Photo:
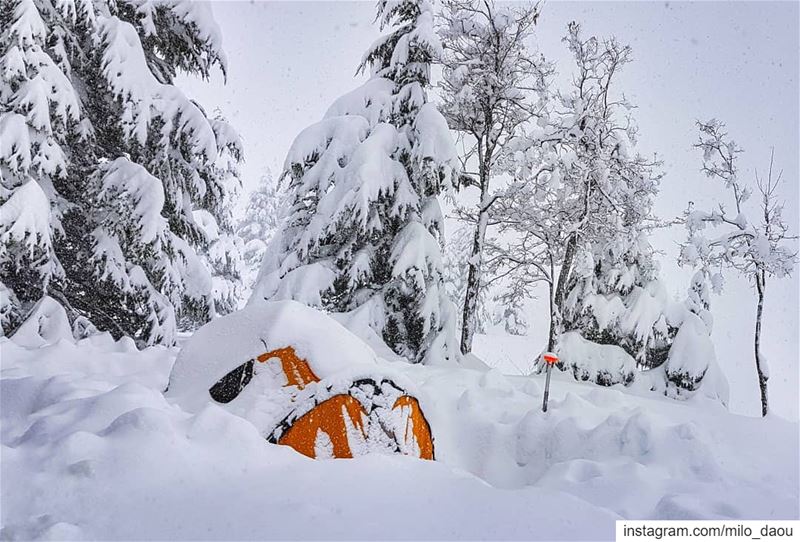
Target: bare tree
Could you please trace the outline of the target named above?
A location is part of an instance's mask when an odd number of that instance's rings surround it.
[[[783,206],[776,192],[782,178],[782,171],[774,174],[774,149],[771,154],[766,179],[755,171],[755,183],[761,197],[758,203],[758,222],[748,221],[746,205],[753,189],[739,178],[738,157],[743,151],[728,135],[722,122],[713,119],[707,122],[698,122],[700,134],[699,140],[694,146],[703,152],[703,164],[701,170],[707,177],[721,181],[733,200],[736,214],[728,211],[723,203],[718,203],[718,208],[710,212],[696,210],[691,202],[685,216],[688,238],[682,246],[680,263],[701,267],[706,273],[715,268],[730,268],[752,281],[756,291],[757,303],[754,339],[754,354],[760,392],[762,417],[769,412],[768,390],[769,368],[761,350],[762,319],[768,277],[784,277],[790,275],[797,260],[797,251],[789,248],[789,243],[798,237],[789,234],[789,228],[782,216]],[[703,230],[710,225],[714,236],[706,237]],[[721,274],[720,279],[713,281],[718,291],[722,288]]]
[[[532,34],[539,15],[539,4],[520,7],[499,6],[492,0],[445,0],[440,29],[443,47],[444,78],[441,84],[443,103],[442,110],[451,128],[459,132],[464,174],[460,178],[460,186],[477,188],[479,192],[477,209],[460,209],[458,214],[475,229],[468,263],[468,272],[462,319],[461,349],[464,354],[470,352],[475,331],[478,300],[481,289],[484,247],[493,204],[497,199],[491,188],[492,181],[503,171],[500,159],[505,145],[518,134],[524,124],[541,116],[544,105],[539,95],[545,91],[545,82],[551,68],[542,58],[529,50],[525,43]]]
[[[578,23],[570,23],[564,40],[575,58],[576,70],[570,90],[556,95],[545,127],[512,140],[506,149],[516,178],[499,196],[493,222],[501,232],[509,232],[503,245],[491,245],[492,261],[502,262],[504,272],[513,277],[511,288],[529,293],[536,284],[544,281],[549,289],[550,323],[548,350],[554,351],[570,302],[568,298],[578,279],[576,269],[600,247],[612,240],[632,237],[631,233],[646,227],[652,221],[652,201],[661,176],[654,171],[659,162],[635,154],[636,130],[629,116],[632,105],[616,94],[614,85],[621,70],[630,60],[630,48],[612,39],[583,38]]]

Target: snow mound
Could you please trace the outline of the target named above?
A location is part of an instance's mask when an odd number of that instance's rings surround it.
[[[436,371],[409,367],[409,375],[418,382],[420,396],[430,399],[426,413],[436,435],[437,459],[478,476],[497,487],[515,490],[530,486],[568,493],[630,519],[699,519],[798,518],[798,425],[778,418],[749,418],[730,414],[718,402],[697,394],[685,403],[644,390],[616,387],[608,388],[577,382],[569,374],[553,371],[548,413],[541,412],[544,375],[506,376],[508,387],[502,395],[486,385],[494,379],[491,374],[459,369]],[[589,539],[610,538],[593,533]]]
[[[216,319],[203,326],[187,341],[177,358],[170,378],[169,395],[184,407],[193,410],[210,400],[207,390],[221,378],[246,362],[271,351],[292,347],[299,358],[306,360],[315,374],[322,379],[343,371],[350,372],[364,370],[377,365],[377,358],[373,350],[339,323],[321,312],[294,301],[272,301],[254,300],[243,309]]]
[[[682,403],[632,386],[606,388],[579,382],[559,370],[552,373],[549,412],[540,412],[544,375],[504,376],[465,369],[391,364],[414,384],[436,438],[436,461],[421,461],[405,456],[373,454],[347,461],[312,461],[286,446],[270,445],[253,423],[211,402],[190,413],[165,398],[163,393],[177,350],[158,347],[137,350],[130,340],[115,341],[105,333],[77,341],[62,341],[29,348],[0,337],[0,539],[350,539],[512,539],[539,540],[613,539],[615,519],[798,519],[798,424],[772,415],[762,419],[734,415],[699,393]],[[208,333],[203,344],[220,352],[237,346]],[[325,316],[314,312],[305,320],[292,320],[311,328]],[[498,348],[505,338],[492,337]]]
[[[63,307],[53,297],[43,296],[33,308],[26,319],[14,333],[11,339],[18,345],[29,348],[37,348],[48,345],[54,344],[60,341],[73,341],[73,334],[68,317]]]
[[[120,353],[114,341],[67,343],[29,350],[2,338],[1,449],[2,466],[0,539],[188,540],[311,539],[377,540],[382,539],[526,539],[585,538],[588,532],[613,536],[613,521],[619,516],[574,496],[546,489],[530,488],[514,492],[493,488],[478,478],[440,462],[377,454],[346,461],[312,461],[288,447],[269,444],[251,423],[211,403],[191,414],[166,402],[162,393],[175,351],[158,347]],[[576,514],[588,523],[573,521]]]

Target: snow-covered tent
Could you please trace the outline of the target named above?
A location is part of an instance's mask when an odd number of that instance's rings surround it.
[[[293,301],[268,302],[258,301],[237,312],[214,320],[197,331],[181,350],[171,373],[167,395],[186,410],[195,411],[212,401],[252,422],[269,442],[288,445],[312,458],[359,456],[371,451],[411,455],[425,459],[434,459],[432,432],[410,382],[378,358],[370,347],[337,322],[319,311]]]

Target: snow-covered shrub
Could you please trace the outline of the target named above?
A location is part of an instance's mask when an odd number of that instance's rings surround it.
[[[624,350],[618,346],[606,344],[600,344],[584,339],[578,331],[564,333],[560,338],[557,351],[559,358],[559,365],[571,372],[576,380],[589,381],[604,386],[610,386],[616,384],[630,385],[634,380],[637,369],[635,360]]]
[[[727,380],[717,364],[715,351],[711,336],[713,325],[713,318],[710,309],[710,294],[704,273],[698,270],[692,277],[686,300],[669,308],[667,314],[670,328],[678,330],[669,346],[668,356],[663,368],[667,384],[665,394],[680,399],[689,397],[702,388],[705,395],[714,398],[727,405],[728,401],[728,387]]]
[[[231,232],[227,196],[236,182],[235,163],[241,159],[241,141],[225,122],[213,119],[172,84],[178,70],[206,77],[215,66],[226,69],[220,34],[207,4],[183,1],[51,2],[40,0],[7,0],[0,10],[0,112],[0,268],[8,295],[4,295],[4,327],[16,325],[43,295],[49,294],[66,308],[71,321],[82,316],[117,337],[129,335],[140,343],[173,342],[178,319],[193,326],[208,319],[215,311],[227,309],[212,289],[211,272],[199,257],[210,243],[192,213],[202,208],[213,216],[222,231]]]
[[[584,296],[578,320],[571,320],[574,330],[566,332],[559,339],[559,349],[565,349],[568,362],[563,357],[560,367],[571,372],[578,380],[590,380],[599,384],[608,385],[620,382],[630,385],[643,371],[648,374],[644,379],[655,390],[677,399],[687,399],[707,383],[703,392],[726,405],[728,400],[727,382],[718,367],[711,335],[713,320],[710,310],[708,289],[703,273],[696,273],[692,278],[685,301],[670,300],[661,282],[654,279],[643,286],[636,285],[622,290],[628,295],[621,295],[619,291],[605,294],[591,293]],[[604,358],[605,362],[598,366],[596,358]],[[602,266],[589,266],[596,270]]]
[[[667,324],[664,311],[671,302],[664,286],[658,277],[658,265],[653,256],[653,250],[646,235],[637,228],[628,227],[605,239],[601,237],[585,244],[577,253],[573,266],[573,273],[567,285],[568,292],[562,312],[562,323],[564,330],[579,330],[586,339],[602,344],[612,344],[623,348],[644,369],[656,367],[665,361],[670,342],[676,331]],[[649,201],[640,205],[651,205]]]
[[[678,332],[670,347],[668,357],[664,368],[666,377],[671,389],[678,396],[684,392],[694,392],[700,385],[708,369],[709,362],[715,358],[714,348],[705,325],[697,315],[690,312],[685,315]]]

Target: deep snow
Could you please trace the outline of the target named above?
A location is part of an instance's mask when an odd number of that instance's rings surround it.
[[[178,349],[154,347],[138,352],[130,341],[115,342],[106,334],[77,342],[65,339],[36,348],[1,339],[2,361],[0,380],[2,539],[248,538],[405,539],[503,538],[508,539],[611,539],[617,518],[798,518],[798,424],[773,416],[763,420],[729,414],[717,403],[699,396],[682,403],[648,392],[618,387],[608,389],[575,382],[566,374],[554,375],[549,412],[540,412],[543,376],[509,377],[498,372],[390,364],[414,381],[434,434],[437,461],[429,462],[398,456],[371,455],[353,460],[310,460],[286,447],[267,444],[252,424],[211,403],[192,414],[169,402],[163,394]],[[505,345],[501,337],[479,338],[479,352],[490,363],[494,351],[512,352],[525,344]]]

